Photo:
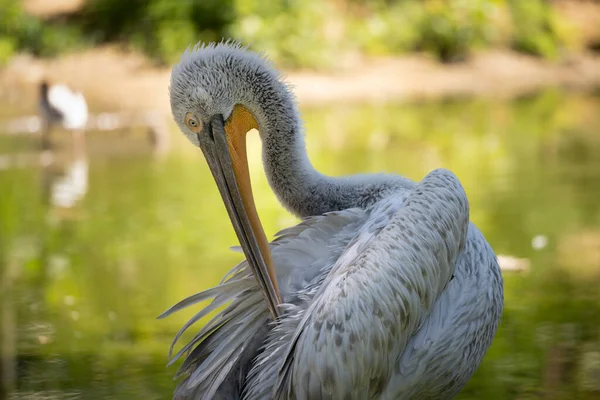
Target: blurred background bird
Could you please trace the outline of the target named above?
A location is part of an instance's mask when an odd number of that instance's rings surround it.
[[[53,129],[58,126],[72,133],[74,140],[83,140],[82,136],[88,120],[88,108],[86,100],[83,93],[73,90],[64,84],[50,84],[44,79],[39,86],[39,109],[42,120],[42,148],[47,149],[51,147],[51,133]]]

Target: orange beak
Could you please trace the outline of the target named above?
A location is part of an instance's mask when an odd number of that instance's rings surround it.
[[[264,295],[271,313],[275,319],[279,314],[278,306],[281,302],[279,291],[269,245],[263,228],[256,210],[250,180],[246,149],[246,135],[248,131],[259,126],[252,114],[242,106],[236,106],[226,123],[221,115],[215,115],[198,136],[201,147],[218,187],[241,246],[247,259],[249,266],[254,274]]]

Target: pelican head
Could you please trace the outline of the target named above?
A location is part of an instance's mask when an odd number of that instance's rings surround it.
[[[280,91],[285,97],[287,90],[274,69],[269,66],[266,60],[234,43],[221,43],[208,46],[197,46],[185,52],[179,64],[173,68],[170,87],[170,99],[173,116],[180,129],[192,143],[202,150],[218,187],[239,240],[248,261],[265,293],[273,316],[277,316],[277,305],[280,301],[276,278],[266,237],[255,208],[249,175],[246,151],[246,134],[253,129],[258,129],[264,141],[270,129],[261,129],[269,123],[264,109],[259,106],[266,98],[273,98],[268,91]]]
[[[204,46],[198,45],[185,51],[180,61],[173,69],[171,78],[170,93],[171,109],[176,122],[181,130],[193,144],[199,146],[198,137],[199,127],[208,125],[212,117],[221,116],[227,122],[236,124],[237,129],[258,129],[259,121],[264,124],[269,119],[259,105],[267,98],[287,97],[292,98],[291,94],[277,72],[264,57],[248,50],[236,42],[223,42]],[[260,129],[261,136],[268,134],[269,129]],[[272,91],[280,92],[275,95]],[[287,103],[288,98],[282,100]]]

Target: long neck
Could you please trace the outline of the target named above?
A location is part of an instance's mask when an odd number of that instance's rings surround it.
[[[289,211],[300,217],[315,215],[356,207],[365,208],[379,200],[391,191],[410,187],[414,184],[408,179],[395,175],[359,175],[347,177],[330,177],[322,174],[314,169],[307,156],[298,110],[291,93],[278,81],[272,82],[269,88],[262,87],[262,91],[254,98],[261,99],[253,112],[257,117],[263,145],[263,164],[270,185],[278,198]]]

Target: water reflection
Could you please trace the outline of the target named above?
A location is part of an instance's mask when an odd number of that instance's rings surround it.
[[[69,165],[67,167],[65,174],[52,184],[51,195],[51,201],[53,205],[63,208],[71,208],[84,196],[87,191],[88,177],[88,164],[86,158],[76,159]]]
[[[53,163],[47,163],[42,168],[42,184],[44,188],[43,193],[47,193],[47,201],[54,207],[58,209],[69,209],[75,206],[86,194],[88,190],[88,161],[86,153],[85,136],[82,132],[73,132],[70,144],[69,154],[64,157],[59,172]]]
[[[458,399],[600,398],[600,241],[600,99],[593,96],[550,92],[510,102],[466,101],[374,106],[339,106],[304,110],[309,154],[317,169],[330,174],[394,171],[418,180],[433,168],[443,166],[457,172],[471,200],[471,216],[498,253],[529,261],[529,268],[521,273],[505,273],[506,306],[500,330],[482,365]],[[33,393],[45,398],[118,399],[165,399],[172,393],[175,368],[165,369],[169,341],[190,315],[184,313],[159,322],[155,317],[180,298],[216,283],[240,255],[226,250],[237,242],[201,154],[176,135],[174,152],[158,161],[147,152],[97,152],[100,142],[88,142],[88,193],[73,204],[78,218],[63,218],[59,224],[48,224],[46,217],[56,207],[42,191],[43,166],[0,170],[0,188],[10,188],[0,194],[0,262],[4,277],[11,275],[11,284],[3,277],[2,308],[12,310],[12,330],[3,322],[3,360],[16,353],[13,398],[31,398]],[[257,207],[269,236],[295,221],[277,204],[260,169],[259,139],[252,136],[248,148]]]

